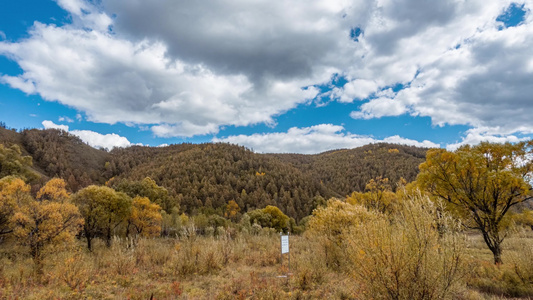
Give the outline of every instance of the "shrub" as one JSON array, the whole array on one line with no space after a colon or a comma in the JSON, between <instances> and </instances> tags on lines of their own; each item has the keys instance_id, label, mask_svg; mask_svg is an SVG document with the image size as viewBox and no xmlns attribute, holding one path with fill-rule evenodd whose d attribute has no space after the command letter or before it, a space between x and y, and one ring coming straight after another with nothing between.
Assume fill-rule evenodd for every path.
<instances>
[{"instance_id":1,"label":"shrub","mask_svg":"<svg viewBox=\"0 0 533 300\"><path fill-rule=\"evenodd\" d=\"M464 238L454 230L443 233L438 232L438 227L444 222L448 222L448 228L458 228L458 224L453 224L453 220L444 214L436 214L437 206L425 197L418 196L401 202L396 213L389 218L381 217L372 219L353 227L350 232L346 235L349 254L355 277L362 285L364 293L368 298L395 299L436 299L451 298L458 289L465 270L463 263Z\"/></svg>"},{"instance_id":2,"label":"shrub","mask_svg":"<svg viewBox=\"0 0 533 300\"><path fill-rule=\"evenodd\" d=\"M340 270L340 268L347 266L345 241L346 235L353 227L378 217L378 213L371 212L362 206L349 204L336 199L330 199L327 203L327 207L320 207L315 210L308 223L309 230L306 234L320 240L325 253L325 258L327 266L335 270Z\"/></svg>"}]
</instances>

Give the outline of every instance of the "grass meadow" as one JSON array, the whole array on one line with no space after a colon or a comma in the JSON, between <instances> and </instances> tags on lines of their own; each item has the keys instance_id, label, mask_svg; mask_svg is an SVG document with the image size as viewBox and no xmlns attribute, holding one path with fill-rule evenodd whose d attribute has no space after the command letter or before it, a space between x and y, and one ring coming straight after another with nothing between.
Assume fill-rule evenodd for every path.
<instances>
[{"instance_id":1,"label":"grass meadow","mask_svg":"<svg viewBox=\"0 0 533 300\"><path fill-rule=\"evenodd\" d=\"M277 277L288 272L288 258L286 253L281 264L279 235L266 229L256 235L229 231L215 236L188 236L168 238L136 239L115 238L110 249L102 241L96 240L94 252L87 251L82 240L62 251L51 249L45 261L44 275L38 279L33 272L33 261L9 240L4 240L0 246L0 299L372 299L376 296L367 294L368 288L347 268L333 268L328 263L328 248L324 246L324 240L312 235L290 236L290 266L292 275L285 277ZM504 243L504 265L494 266L492 255L486 248L481 236L474 233L464 234L465 244L463 269L456 288L444 298L463 299L508 299L533 297L533 231L519 231L509 236Z\"/></svg>"}]
</instances>

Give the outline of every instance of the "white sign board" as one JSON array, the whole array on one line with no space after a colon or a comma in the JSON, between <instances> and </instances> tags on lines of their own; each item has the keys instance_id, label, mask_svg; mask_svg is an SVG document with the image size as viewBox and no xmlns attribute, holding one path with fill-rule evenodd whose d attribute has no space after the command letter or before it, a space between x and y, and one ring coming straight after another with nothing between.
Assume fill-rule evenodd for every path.
<instances>
[{"instance_id":1,"label":"white sign board","mask_svg":"<svg viewBox=\"0 0 533 300\"><path fill-rule=\"evenodd\" d=\"M287 235L282 235L281 238L281 252L282 254L287 253L289 253L289 236Z\"/></svg>"}]
</instances>

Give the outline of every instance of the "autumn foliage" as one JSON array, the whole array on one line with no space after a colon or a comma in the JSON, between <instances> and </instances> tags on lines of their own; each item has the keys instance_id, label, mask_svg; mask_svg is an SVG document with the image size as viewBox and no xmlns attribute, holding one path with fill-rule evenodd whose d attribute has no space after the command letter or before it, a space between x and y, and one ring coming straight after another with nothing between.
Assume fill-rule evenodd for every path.
<instances>
[{"instance_id":1,"label":"autumn foliage","mask_svg":"<svg viewBox=\"0 0 533 300\"><path fill-rule=\"evenodd\" d=\"M523 250L531 246L531 213L524 202L529 198L529 144L502 145L484 144L460 148L454 152L438 149L430 150L417 181L406 183L415 178L417 163L423 161L425 151L413 147L379 144L351 150L339 150L311 156L293 154L258 155L242 147L222 144L176 145L163 148L135 147L106 152L71 143L77 139L57 132L26 131L24 151L11 146L0 148L0 162L7 175L0 179L0 297L78 299L115 297L129 299L217 298L222 299L477 299L489 294L518 297L533 295L532 252ZM287 273L288 261L280 256L279 232L291 233L291 275L281 280L276 276ZM504 243L506 265L490 263L491 255L484 247L487 240ZM87 150L92 156L75 163L75 154ZM21 153L28 153L40 159L35 166ZM41 172L42 180L30 175ZM73 171L73 165L87 167Z\"/></svg>"},{"instance_id":2,"label":"autumn foliage","mask_svg":"<svg viewBox=\"0 0 533 300\"><path fill-rule=\"evenodd\" d=\"M527 143L523 142L515 144L494 144L485 142L475 146L464 146L452 152L441 149L436 149L428 151L426 162L420 165L420 173L417 180L420 185L436 197L450 204L450 208L460 216L468 227L478 230L482 235L486 244L493 254L495 264L502 263L502 251L501 244L505 237L504 231L510 224L510 209L518 204L531 199L529 179L533 170L533 161L531 160L532 142Z\"/></svg>"}]
</instances>

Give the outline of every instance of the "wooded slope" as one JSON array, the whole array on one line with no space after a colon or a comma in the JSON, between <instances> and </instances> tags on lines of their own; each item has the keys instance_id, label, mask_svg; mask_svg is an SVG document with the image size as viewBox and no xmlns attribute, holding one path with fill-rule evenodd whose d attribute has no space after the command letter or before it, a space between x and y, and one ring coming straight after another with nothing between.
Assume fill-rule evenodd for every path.
<instances>
[{"instance_id":1,"label":"wooded slope","mask_svg":"<svg viewBox=\"0 0 533 300\"><path fill-rule=\"evenodd\" d=\"M103 184L114 176L115 180L140 180L148 176L168 190L182 211L192 213L199 211L221 213L228 201L235 200L243 212L268 205L275 205L288 215L298 220L310 214L318 204L333 196L343 197L354 191L363 191L368 181L379 176L388 177L393 184L403 177L408 181L414 180L418 172L418 165L424 160L426 149L392 144L375 144L353 149L336 150L314 155L288 154L257 154L241 146L225 144L180 144L163 147L149 147L135 146L108 152L90 147L77 137L58 130L25 130L21 132L0 128L0 143L20 145L23 154L33 156L34 168L46 177L60 177L66 180L71 190L75 191L90 184Z\"/></svg>"}]
</instances>

